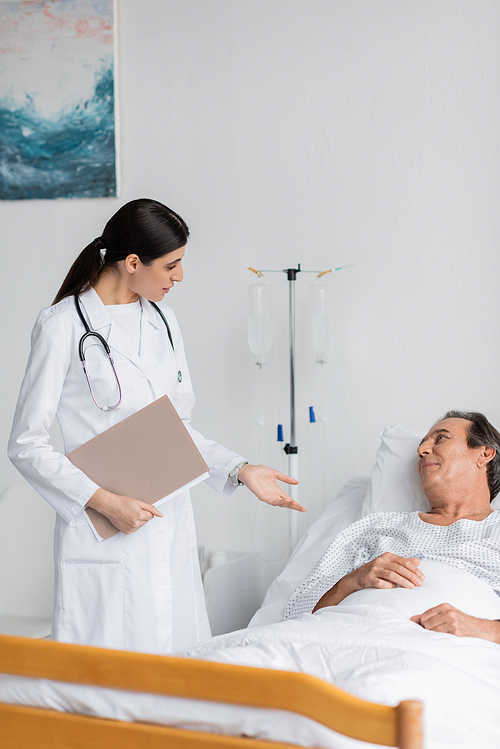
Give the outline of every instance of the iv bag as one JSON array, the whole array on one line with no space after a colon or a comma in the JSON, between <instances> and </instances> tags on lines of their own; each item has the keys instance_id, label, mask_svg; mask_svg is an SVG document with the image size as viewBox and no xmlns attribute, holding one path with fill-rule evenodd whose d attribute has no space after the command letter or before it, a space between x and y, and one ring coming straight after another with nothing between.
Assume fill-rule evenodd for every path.
<instances>
[{"instance_id":1,"label":"iv bag","mask_svg":"<svg viewBox=\"0 0 500 749\"><path fill-rule=\"evenodd\" d=\"M311 304L312 347L316 358L316 362L322 364L328 361L329 338L327 308L327 289L322 277L316 278L312 287Z\"/></svg>"},{"instance_id":2,"label":"iv bag","mask_svg":"<svg viewBox=\"0 0 500 749\"><path fill-rule=\"evenodd\" d=\"M264 363L264 358L272 348L273 338L272 302L270 285L260 276L257 281L249 286L248 293L248 341L250 350L257 358L259 364Z\"/></svg>"}]
</instances>

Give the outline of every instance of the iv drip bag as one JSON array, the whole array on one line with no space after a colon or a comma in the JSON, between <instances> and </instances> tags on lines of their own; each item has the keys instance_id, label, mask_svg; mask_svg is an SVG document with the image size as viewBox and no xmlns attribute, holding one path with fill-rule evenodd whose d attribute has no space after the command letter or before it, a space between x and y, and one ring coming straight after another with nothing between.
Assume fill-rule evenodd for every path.
<instances>
[{"instance_id":1,"label":"iv drip bag","mask_svg":"<svg viewBox=\"0 0 500 749\"><path fill-rule=\"evenodd\" d=\"M264 363L264 358L271 350L273 343L272 310L272 302L270 286L261 276L257 281L249 286L248 293L248 341L250 350L257 357L259 365Z\"/></svg>"},{"instance_id":2,"label":"iv drip bag","mask_svg":"<svg viewBox=\"0 0 500 749\"><path fill-rule=\"evenodd\" d=\"M328 359L329 340L328 331L327 300L327 289L323 277L315 278L312 288L311 305L312 345L317 363L326 363Z\"/></svg>"}]
</instances>

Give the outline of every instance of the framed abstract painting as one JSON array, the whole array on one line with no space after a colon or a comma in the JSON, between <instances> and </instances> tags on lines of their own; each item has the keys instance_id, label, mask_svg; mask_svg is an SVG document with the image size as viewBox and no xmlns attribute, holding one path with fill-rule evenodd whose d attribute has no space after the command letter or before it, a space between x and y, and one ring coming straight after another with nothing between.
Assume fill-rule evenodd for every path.
<instances>
[{"instance_id":1,"label":"framed abstract painting","mask_svg":"<svg viewBox=\"0 0 500 749\"><path fill-rule=\"evenodd\" d=\"M6 2L0 1L0 200L117 197L116 75L116 23L115 0L21 0Z\"/></svg>"}]
</instances>

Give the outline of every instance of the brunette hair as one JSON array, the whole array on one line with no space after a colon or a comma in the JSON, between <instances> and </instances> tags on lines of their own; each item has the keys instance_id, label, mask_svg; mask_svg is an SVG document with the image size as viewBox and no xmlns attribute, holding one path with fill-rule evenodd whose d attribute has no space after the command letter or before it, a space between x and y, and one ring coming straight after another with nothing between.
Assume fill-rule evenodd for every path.
<instances>
[{"instance_id":1,"label":"brunette hair","mask_svg":"<svg viewBox=\"0 0 500 749\"><path fill-rule=\"evenodd\" d=\"M189 237L189 230L183 219L171 209L159 202L151 199L144 198L127 202L108 221L101 236L95 239L87 245L74 262L55 297L53 305L69 296L78 295L87 290L94 284L105 266L111 266L132 254L136 254L144 265L149 265L155 260L186 245Z\"/></svg>"},{"instance_id":2,"label":"brunette hair","mask_svg":"<svg viewBox=\"0 0 500 749\"><path fill-rule=\"evenodd\" d=\"M487 464L486 471L488 486L490 493L490 503L500 491L500 433L490 423L482 413L478 412L466 412L453 410L446 413L443 419L454 418L464 419L470 422L468 429L467 440L467 445L470 449L485 446L495 449L495 454L491 461Z\"/></svg>"}]
</instances>

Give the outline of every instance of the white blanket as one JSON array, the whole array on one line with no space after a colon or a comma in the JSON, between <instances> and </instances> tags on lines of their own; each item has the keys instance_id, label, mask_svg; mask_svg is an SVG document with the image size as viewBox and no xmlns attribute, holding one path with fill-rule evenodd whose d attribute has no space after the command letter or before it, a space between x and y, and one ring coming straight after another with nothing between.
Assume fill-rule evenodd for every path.
<instances>
[{"instance_id":1,"label":"white blanket","mask_svg":"<svg viewBox=\"0 0 500 749\"><path fill-rule=\"evenodd\" d=\"M298 619L226 635L189 651L189 655L217 661L306 672L330 682L361 698L387 704L395 704L404 699L420 699L424 704L425 749L474 749L500 746L500 645L474 638L460 638L452 635L430 632L410 621L410 617L441 603L448 602L467 613L484 618L500 618L500 599L490 587L469 573L436 561L424 560L420 565L427 578L421 588L383 590L369 589L352 594L338 606L323 609L314 614L304 614Z\"/></svg>"},{"instance_id":2,"label":"white blanket","mask_svg":"<svg viewBox=\"0 0 500 749\"><path fill-rule=\"evenodd\" d=\"M305 672L315 675L365 699L390 704L409 698L420 699L424 704L425 749L497 749L500 745L500 646L482 640L429 632L410 621L409 617L445 600L473 614L500 619L500 601L491 588L468 573L434 562L421 563L427 579L421 588L359 591L339 605L278 624L244 630L215 638L182 655L229 663ZM364 748L372 746L341 737L309 720L295 718L286 712L261 710L72 685L5 676L0 678L0 701L34 705L128 720L142 720L203 730L211 730L336 749Z\"/></svg>"}]
</instances>

